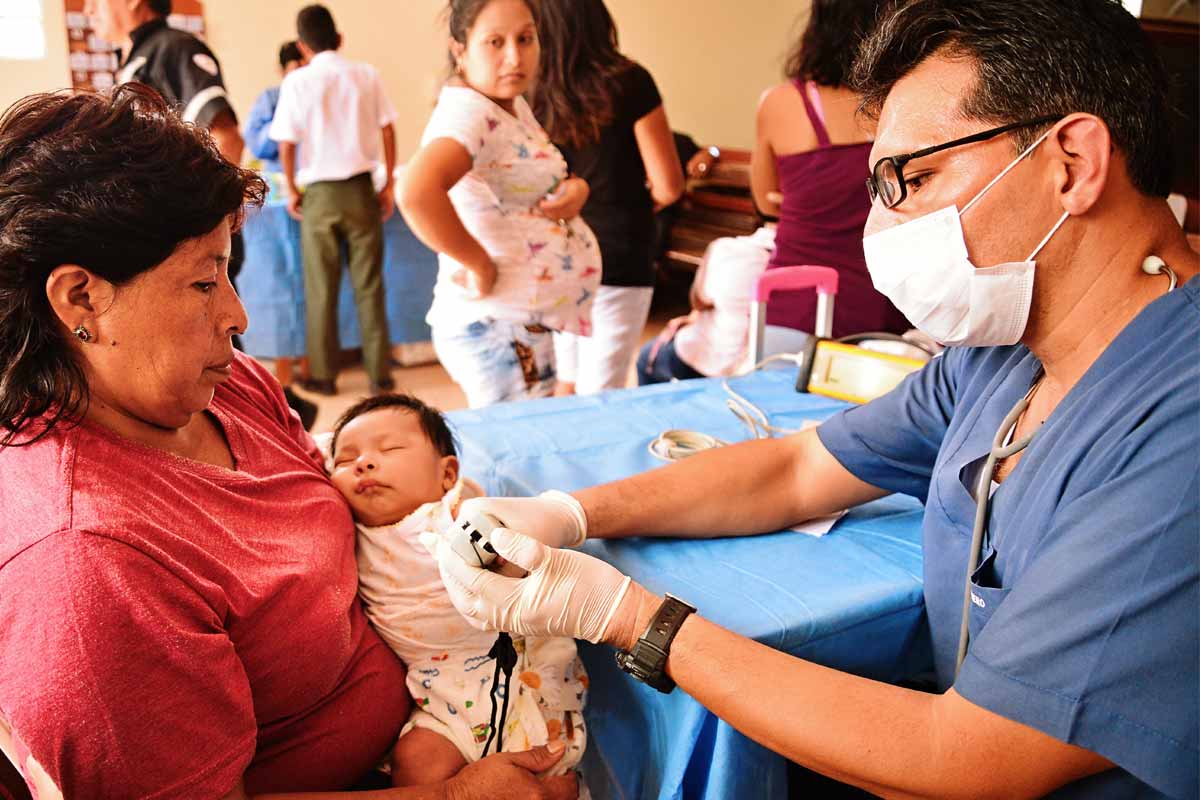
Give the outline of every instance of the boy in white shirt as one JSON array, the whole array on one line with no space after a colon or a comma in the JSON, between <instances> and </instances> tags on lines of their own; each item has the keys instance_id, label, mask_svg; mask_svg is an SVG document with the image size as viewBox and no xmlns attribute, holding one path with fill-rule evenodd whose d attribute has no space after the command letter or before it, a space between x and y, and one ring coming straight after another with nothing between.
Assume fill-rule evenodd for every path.
<instances>
[{"instance_id":1,"label":"boy in white shirt","mask_svg":"<svg viewBox=\"0 0 1200 800\"><path fill-rule=\"evenodd\" d=\"M492 734L494 660L488 656L497 634L479 631L466 622L450 602L435 561L418 539L423 531L447 532L462 500L483 494L478 484L461 477L453 437L441 414L410 395L389 394L363 400L346 412L336 424L330 448L332 480L350 504L358 525L359 592L369 621L408 666L407 684L416 706L393 752L392 773L394 786L420 785L445 780L479 758ZM500 732L506 751L519 751L558 740L564 743L566 752L551 772L560 775L578 766L587 741L582 711L588 680L572 639L513 638L517 657L509 690L507 718Z\"/></svg>"},{"instance_id":2,"label":"boy in white shirt","mask_svg":"<svg viewBox=\"0 0 1200 800\"><path fill-rule=\"evenodd\" d=\"M383 221L391 214L395 152L393 121L397 115L384 93L378 72L370 65L348 61L336 52L343 42L329 11L319 4L302 8L297 17L298 44L309 65L285 76L268 136L280 143L280 159L289 193L288 212L300 221L307 315L306 332L311 378L302 385L319 394L335 395L336 359L339 350L336 315L341 268L341 246L349 250L349 268L362 335L364 364L374 392L391 389L389 338L383 284ZM382 160L386 177L381 191L375 190L373 175Z\"/></svg>"}]
</instances>

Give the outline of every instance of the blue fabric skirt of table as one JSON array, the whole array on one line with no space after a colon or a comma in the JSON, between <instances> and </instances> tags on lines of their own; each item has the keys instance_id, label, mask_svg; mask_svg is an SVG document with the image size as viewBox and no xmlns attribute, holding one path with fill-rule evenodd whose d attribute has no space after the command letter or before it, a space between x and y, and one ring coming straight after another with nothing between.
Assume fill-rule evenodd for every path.
<instances>
[{"instance_id":1,"label":"blue fabric skirt of table","mask_svg":"<svg viewBox=\"0 0 1200 800\"><path fill-rule=\"evenodd\" d=\"M241 341L247 354L267 358L303 356L306 352L304 285L299 223L288 215L284 204L274 200L281 195L275 191L268 205L248 212L243 230L246 249L245 263L236 283L251 322ZM385 241L384 272L385 301L392 344L430 340L430 330L424 319L431 303L437 270L437 256L417 240L398 212L394 212L384 224ZM341 347L348 350L362 345L348 272L343 269L338 310L338 328Z\"/></svg>"},{"instance_id":2,"label":"blue fabric skirt of table","mask_svg":"<svg viewBox=\"0 0 1200 800\"><path fill-rule=\"evenodd\" d=\"M922 599L921 505L910 498L892 496L852 510L821 538L791 532L702 540L636 539L588 542L583 549L613 564L655 592L669 591L695 604L706 618L773 648L840 670L891 682L927 671L932 665ZM703 431L726 441L746 440L749 431L727 410L720 380L701 379L581 397L528 401L453 412L449 416L462 445L464 471L493 495L531 495L547 489L575 490L662 466L648 451L649 441L662 431L675 428ZM592 680L587 713L592 736L584 766L594 798L698 798L718 800L786 797L786 761L735 731L680 690L665 696L618 671L611 648L580 644ZM730 381L737 391L762 408L774 425L790 429L829 416L846 404L794 391L795 369L762 372ZM713 498L713 503L737 502L736 498Z\"/></svg>"}]
</instances>

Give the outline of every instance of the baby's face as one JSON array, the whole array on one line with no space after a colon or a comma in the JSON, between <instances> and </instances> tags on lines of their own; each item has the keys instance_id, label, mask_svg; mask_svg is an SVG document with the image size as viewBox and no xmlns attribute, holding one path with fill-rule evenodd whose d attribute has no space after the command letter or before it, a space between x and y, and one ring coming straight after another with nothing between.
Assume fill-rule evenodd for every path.
<instances>
[{"instance_id":1,"label":"baby's face","mask_svg":"<svg viewBox=\"0 0 1200 800\"><path fill-rule=\"evenodd\" d=\"M440 500L457 480L458 464L455 456L442 456L435 448L421 427L418 417L407 409L383 408L356 417L343 427L337 440L331 480L347 499L358 521L371 527L396 523L425 503Z\"/></svg>"}]
</instances>

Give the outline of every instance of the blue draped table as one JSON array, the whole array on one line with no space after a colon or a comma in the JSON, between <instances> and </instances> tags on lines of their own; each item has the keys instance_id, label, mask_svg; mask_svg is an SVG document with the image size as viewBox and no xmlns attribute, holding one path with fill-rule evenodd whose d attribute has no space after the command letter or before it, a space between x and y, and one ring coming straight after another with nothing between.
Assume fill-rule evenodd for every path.
<instances>
[{"instance_id":1,"label":"blue draped table","mask_svg":"<svg viewBox=\"0 0 1200 800\"><path fill-rule=\"evenodd\" d=\"M306 355L305 304L299 223L288 215L274 176L267 175L273 188L266 206L248 212L243 231L246 250L245 263L236 283L251 323L241 341L247 354L265 358L296 357ZM430 330L424 319L431 304L437 269L437 256L418 241L397 210L384 224L385 243L384 266L385 303L392 344L430 340ZM339 343L344 350L361 347L361 337L347 269L342 272L338 312Z\"/></svg>"},{"instance_id":2,"label":"blue draped table","mask_svg":"<svg viewBox=\"0 0 1200 800\"><path fill-rule=\"evenodd\" d=\"M695 604L707 619L772 647L830 667L881 680L894 681L929 670L932 664L922 600L921 505L908 497L892 496L849 511L824 538L788 532L760 536L706 540L637 539L587 542L585 548L657 593L669 591ZM448 414L462 444L464 471L493 495L528 495L552 488L571 491L662 466L646 449L650 440L668 428L700 430L730 442L746 439L749 431L728 411L720 381L705 379L578 397L512 403ZM618 671L609 647L580 644L591 682L587 715L591 736L584 767L594 798L689 798L750 800L786 797L786 761L743 736L679 690L664 696ZM797 429L806 420L822 420L846 404L794 391L795 370L764 371L730 382L737 391L763 409L774 426ZM713 498L713 503L737 503L731 498Z\"/></svg>"}]
</instances>

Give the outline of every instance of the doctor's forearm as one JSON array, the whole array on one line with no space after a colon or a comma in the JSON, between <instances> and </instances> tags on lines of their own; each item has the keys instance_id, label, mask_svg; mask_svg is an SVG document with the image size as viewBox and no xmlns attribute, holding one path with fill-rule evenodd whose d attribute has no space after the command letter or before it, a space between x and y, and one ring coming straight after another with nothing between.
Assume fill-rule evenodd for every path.
<instances>
[{"instance_id":1,"label":"doctor's forearm","mask_svg":"<svg viewBox=\"0 0 1200 800\"><path fill-rule=\"evenodd\" d=\"M669 672L681 688L738 730L773 751L825 775L889 798L930 796L927 772L917 780L897 781L897 777L914 778L929 767L933 756L920 733L931 729L934 696L877 683L806 662L738 636L701 618L689 619L673 644Z\"/></svg>"},{"instance_id":2,"label":"doctor's forearm","mask_svg":"<svg viewBox=\"0 0 1200 800\"><path fill-rule=\"evenodd\" d=\"M812 429L786 438L750 441L694 455L676 463L623 480L573 493L585 508L589 538L668 535L689 538L742 535L775 531L883 496L885 492L855 479L825 449Z\"/></svg>"},{"instance_id":3,"label":"doctor's forearm","mask_svg":"<svg viewBox=\"0 0 1200 800\"><path fill-rule=\"evenodd\" d=\"M952 690L940 695L927 694L861 678L811 663L741 637L696 615L688 616L671 645L667 671L680 688L733 727L773 751L821 773L888 798L1037 798L1063 784L1113 766L1099 756L976 706ZM618 648L629 649L647 627L661 600L633 583L605 639Z\"/></svg>"}]
</instances>

